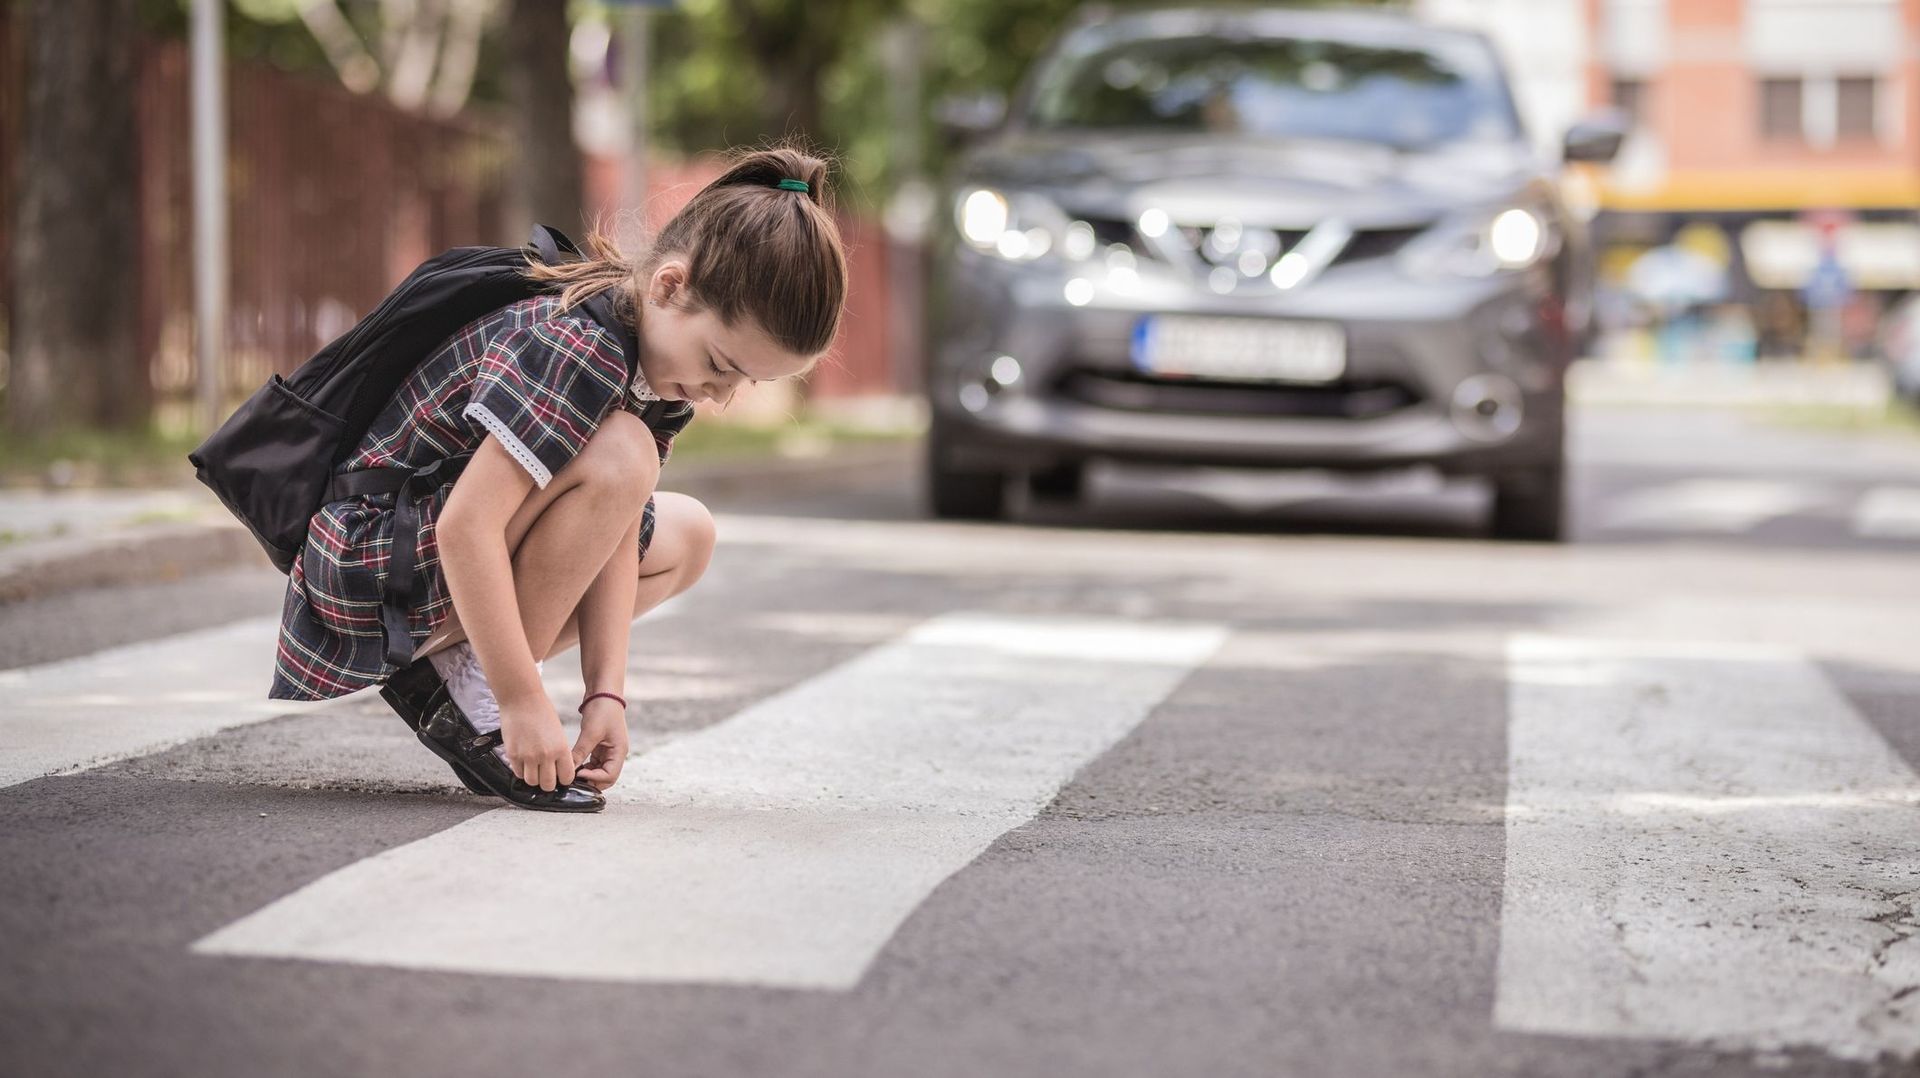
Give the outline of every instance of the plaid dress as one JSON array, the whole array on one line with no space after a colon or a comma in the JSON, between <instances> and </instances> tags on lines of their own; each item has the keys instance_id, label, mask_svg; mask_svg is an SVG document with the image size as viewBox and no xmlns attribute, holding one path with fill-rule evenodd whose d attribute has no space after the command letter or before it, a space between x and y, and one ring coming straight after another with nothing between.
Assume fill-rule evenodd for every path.
<instances>
[{"instance_id":1,"label":"plaid dress","mask_svg":"<svg viewBox=\"0 0 1920 1078\"><path fill-rule=\"evenodd\" d=\"M645 401L659 400L639 377L629 386L620 340L583 311L561 311L556 296L541 295L506 306L471 323L447 341L413 372L337 471L393 466L419 467L441 458L474 451L492 433L543 489L583 447L610 409L616 405L638 414ZM386 662L380 607L394 532L393 494L351 496L322 506L310 520L307 542L290 571L269 699L313 700L337 697L381 682L394 671ZM435 523L453 484L446 484L419 500L415 598L407 613L408 629L416 649L444 619L452 604L439 568ZM673 436L692 418L693 404L676 401L652 427L662 463L667 460ZM643 559L653 534L656 507L648 499L639 536Z\"/></svg>"}]
</instances>

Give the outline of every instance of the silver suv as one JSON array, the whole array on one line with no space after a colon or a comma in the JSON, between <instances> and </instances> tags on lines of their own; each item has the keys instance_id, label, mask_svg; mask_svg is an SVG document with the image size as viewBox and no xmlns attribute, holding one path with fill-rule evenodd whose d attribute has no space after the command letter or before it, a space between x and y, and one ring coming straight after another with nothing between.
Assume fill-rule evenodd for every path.
<instances>
[{"instance_id":1,"label":"silver suv","mask_svg":"<svg viewBox=\"0 0 1920 1078\"><path fill-rule=\"evenodd\" d=\"M1529 147L1496 54L1484 38L1382 13L1185 8L1082 17L1029 72L1011 108L948 124L975 134L943 194L953 214L935 238L927 381L932 420L926 465L931 509L941 517L988 519L1004 514L1010 482L1026 482L1038 496L1074 497L1088 461L1096 458L1270 468L1379 469L1424 465L1494 483L1493 529L1504 537L1554 540L1563 532L1563 380L1590 312L1584 235L1558 199L1554 170ZM1621 126L1601 116L1567 133L1566 160L1607 160L1619 146Z\"/></svg>"}]
</instances>

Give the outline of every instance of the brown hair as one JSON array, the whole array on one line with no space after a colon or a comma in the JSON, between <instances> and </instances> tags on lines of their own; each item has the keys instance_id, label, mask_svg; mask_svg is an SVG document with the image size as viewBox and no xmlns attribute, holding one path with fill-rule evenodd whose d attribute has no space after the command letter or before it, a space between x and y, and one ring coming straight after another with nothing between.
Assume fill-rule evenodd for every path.
<instances>
[{"instance_id":1,"label":"brown hair","mask_svg":"<svg viewBox=\"0 0 1920 1078\"><path fill-rule=\"evenodd\" d=\"M598 227L588 233L581 261L549 266L530 256L526 274L537 281L558 286L563 307L569 308L600 291L615 289L615 306L624 317L635 317L636 307L657 267L675 255L688 259L688 285L673 306L693 312L710 309L730 328L747 314L780 346L801 356L823 353L836 338L847 288L846 253L825 187L829 166L825 160L784 141L767 148L728 150L726 171L692 198L662 229L643 256L629 258ZM806 182L806 193L776 187L786 178Z\"/></svg>"}]
</instances>

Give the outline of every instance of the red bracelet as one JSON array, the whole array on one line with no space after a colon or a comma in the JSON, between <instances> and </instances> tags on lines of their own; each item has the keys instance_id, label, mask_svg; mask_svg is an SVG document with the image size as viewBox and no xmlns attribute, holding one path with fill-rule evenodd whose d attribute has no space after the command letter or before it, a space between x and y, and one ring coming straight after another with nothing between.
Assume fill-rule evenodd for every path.
<instances>
[{"instance_id":1,"label":"red bracelet","mask_svg":"<svg viewBox=\"0 0 1920 1078\"><path fill-rule=\"evenodd\" d=\"M617 693L601 691L590 694L581 702L578 711L583 715L586 704L599 697L606 697L618 701L624 710L628 707L626 700Z\"/></svg>"}]
</instances>

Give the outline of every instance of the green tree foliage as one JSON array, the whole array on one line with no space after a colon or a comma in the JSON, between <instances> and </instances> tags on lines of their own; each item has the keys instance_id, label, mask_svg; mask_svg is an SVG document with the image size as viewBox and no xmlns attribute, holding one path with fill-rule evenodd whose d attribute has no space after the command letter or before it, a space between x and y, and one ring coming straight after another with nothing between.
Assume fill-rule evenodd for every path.
<instances>
[{"instance_id":1,"label":"green tree foliage","mask_svg":"<svg viewBox=\"0 0 1920 1078\"><path fill-rule=\"evenodd\" d=\"M658 142L685 153L720 148L789 131L789 122L811 116L807 134L842 158L844 196L858 206L875 207L899 179L891 93L880 42L888 23L908 17L922 26L921 130L911 134L925 150L925 166L937 172L945 162L929 106L945 94L995 90L1011 98L1025 72L1085 4L1084 0L682 0L678 9L657 18L651 91ZM1167 3L1122 2L1100 5L1116 11ZM816 108L796 88L810 80ZM1372 0L1390 6L1403 0Z\"/></svg>"},{"instance_id":2,"label":"green tree foliage","mask_svg":"<svg viewBox=\"0 0 1920 1078\"><path fill-rule=\"evenodd\" d=\"M653 17L650 105L656 147L688 155L800 132L841 159L841 197L856 208L875 208L900 178L896 150L905 136L925 148L924 166L936 171L945 164L930 105L944 95L989 90L1012 96L1025 71L1081 8L1085 0L681 0ZM289 69L328 73L329 61L298 18L299 0L232 0L228 29L231 53ZM887 26L906 18L922 27L920 130L897 131L891 86L881 50ZM494 19L481 53L472 100L481 107L505 102L503 19ZM184 34L188 0L141 0L149 26L162 33ZM342 0L341 9L371 41L378 36L379 4L370 0ZM610 8L593 0L570 0L573 18L604 20ZM1103 6L1118 11L1164 3L1120 0ZM1392 6L1404 0L1371 0Z\"/></svg>"}]
</instances>

